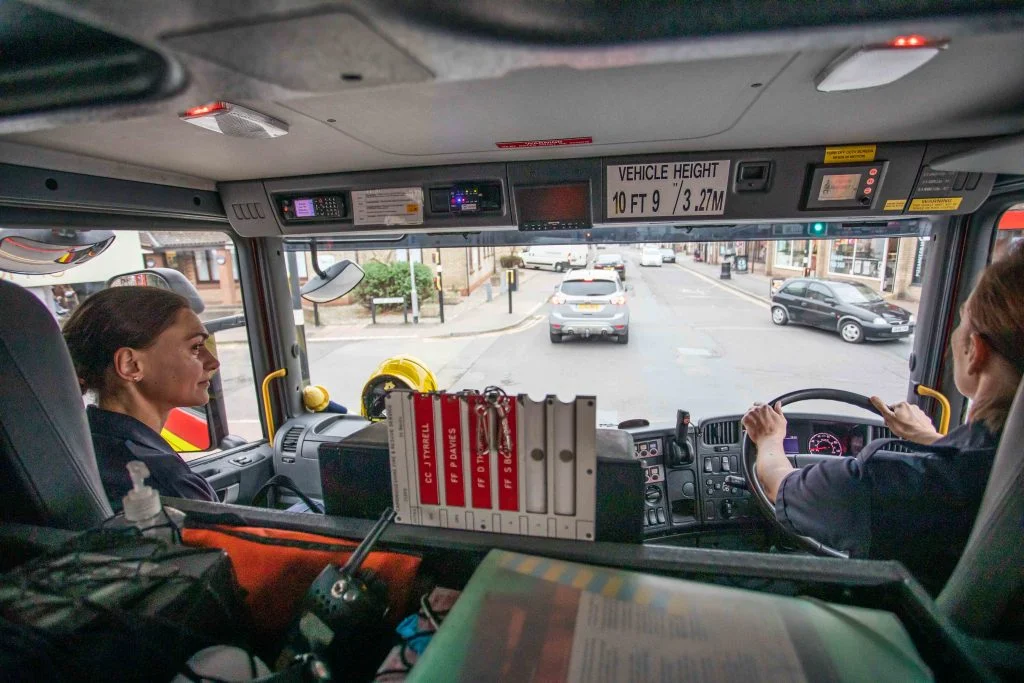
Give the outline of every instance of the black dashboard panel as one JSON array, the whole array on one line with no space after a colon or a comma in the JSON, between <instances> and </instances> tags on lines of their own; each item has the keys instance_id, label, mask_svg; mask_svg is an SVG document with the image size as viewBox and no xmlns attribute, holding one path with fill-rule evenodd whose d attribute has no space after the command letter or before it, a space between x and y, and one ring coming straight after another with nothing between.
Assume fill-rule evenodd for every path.
<instances>
[{"instance_id":1,"label":"black dashboard panel","mask_svg":"<svg viewBox=\"0 0 1024 683\"><path fill-rule=\"evenodd\" d=\"M750 494L742 484L745 480L741 461L743 432L739 415L706 418L696 426L689 426L686 437L693 457L688 459L676 443L675 429L668 427L647 427L628 430L634 438L634 458L642 461L645 473L643 507L640 511L645 538L651 540L673 536L744 529L760 525L763 521ZM787 413L789 443L792 447L791 454L854 456L872 439L890 436L879 420L832 415Z\"/></svg>"}]
</instances>

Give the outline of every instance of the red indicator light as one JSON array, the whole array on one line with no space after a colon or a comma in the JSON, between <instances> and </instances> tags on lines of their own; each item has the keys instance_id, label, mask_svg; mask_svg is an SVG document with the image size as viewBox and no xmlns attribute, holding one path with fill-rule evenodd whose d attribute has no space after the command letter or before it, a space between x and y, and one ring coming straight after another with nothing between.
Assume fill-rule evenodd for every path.
<instances>
[{"instance_id":1,"label":"red indicator light","mask_svg":"<svg viewBox=\"0 0 1024 683\"><path fill-rule=\"evenodd\" d=\"M866 187L864 190L864 194L867 195L871 194L872 192L872 188L870 187Z\"/></svg>"},{"instance_id":2,"label":"red indicator light","mask_svg":"<svg viewBox=\"0 0 1024 683\"><path fill-rule=\"evenodd\" d=\"M898 36L888 43L892 47L904 48L907 47L923 47L928 45L928 40L922 36L918 35L908 35L904 36Z\"/></svg>"},{"instance_id":3,"label":"red indicator light","mask_svg":"<svg viewBox=\"0 0 1024 683\"><path fill-rule=\"evenodd\" d=\"M878 171L878 169L876 168L871 168L869 171L869 175L872 176L873 176L877 175Z\"/></svg>"},{"instance_id":4,"label":"red indicator light","mask_svg":"<svg viewBox=\"0 0 1024 683\"><path fill-rule=\"evenodd\" d=\"M188 109L181 115L184 117L194 117L208 115L208 114L220 111L225 111L229 108L223 101L217 101Z\"/></svg>"},{"instance_id":5,"label":"red indicator light","mask_svg":"<svg viewBox=\"0 0 1024 683\"><path fill-rule=\"evenodd\" d=\"M876 179L872 178L869 177L866 182L869 186L874 184L875 180Z\"/></svg>"}]
</instances>

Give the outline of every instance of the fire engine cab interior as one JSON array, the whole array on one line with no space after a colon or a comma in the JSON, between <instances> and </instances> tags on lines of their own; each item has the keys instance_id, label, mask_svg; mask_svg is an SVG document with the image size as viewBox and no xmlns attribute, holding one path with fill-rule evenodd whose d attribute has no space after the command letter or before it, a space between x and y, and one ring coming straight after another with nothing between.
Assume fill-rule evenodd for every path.
<instances>
[{"instance_id":1,"label":"fire engine cab interior","mask_svg":"<svg viewBox=\"0 0 1024 683\"><path fill-rule=\"evenodd\" d=\"M249 681L300 672L309 680L441 680L656 680L731 679L762 674L821 680L1018 678L1024 669L1021 543L1024 401L1018 391L970 542L947 586L931 596L899 562L858 560L779 527L752 472L752 451L735 413L706 415L699 405L594 429L593 516L585 532L515 533L393 520L396 445L387 420L308 410L283 256L290 249L631 244L929 235L937 254L922 301L907 398L917 402L916 384L955 393L946 353L956 311L985 265L993 222L1024 195L1024 10L1007 2L839 3L615 3L337 1L124 3L107 0L5 0L0 5L0 264L11 273L45 257L55 273L92 259L122 230L226 231L236 247L254 377L261 381L261 439L220 449L190 463L229 503L164 499L186 517L167 551L138 534L103 534L115 517L100 483L78 383L57 323L29 292L0 281L0 519L2 664L64 678L166 680L185 671L215 679L239 656ZM798 401L828 399L864 406L865 397L811 386L784 397L791 430L803 444L822 431L861 445L891 435L879 416L802 412ZM583 614L692 620L652 636L583 634ZM608 648L619 637L654 658L617 669L581 643ZM287 476L277 508L245 505L266 482ZM285 512L299 497L311 499L325 514ZM798 467L827 458L808 446L792 457ZM945 419L964 421L967 401L953 398ZM57 260L21 247L48 244ZM217 662L192 655L218 645ZM673 596L699 608L674 612Z\"/></svg>"}]
</instances>

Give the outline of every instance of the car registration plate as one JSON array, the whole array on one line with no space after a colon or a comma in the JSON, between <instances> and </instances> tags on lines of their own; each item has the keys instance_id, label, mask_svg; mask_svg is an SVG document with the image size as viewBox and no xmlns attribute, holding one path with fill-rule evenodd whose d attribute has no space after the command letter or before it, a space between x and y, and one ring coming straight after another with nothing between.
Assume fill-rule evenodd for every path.
<instances>
[{"instance_id":1,"label":"car registration plate","mask_svg":"<svg viewBox=\"0 0 1024 683\"><path fill-rule=\"evenodd\" d=\"M603 305L597 304L577 304L577 311L597 311L601 309Z\"/></svg>"},{"instance_id":2,"label":"car registration plate","mask_svg":"<svg viewBox=\"0 0 1024 683\"><path fill-rule=\"evenodd\" d=\"M894 333L909 332L909 325L901 325L899 326L893 326L891 331Z\"/></svg>"}]
</instances>

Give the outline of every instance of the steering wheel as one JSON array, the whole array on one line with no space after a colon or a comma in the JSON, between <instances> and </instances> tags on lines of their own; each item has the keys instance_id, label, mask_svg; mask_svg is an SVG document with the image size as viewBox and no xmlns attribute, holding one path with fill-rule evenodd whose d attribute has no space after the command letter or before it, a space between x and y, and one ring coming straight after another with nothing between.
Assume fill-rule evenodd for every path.
<instances>
[{"instance_id":1,"label":"steering wheel","mask_svg":"<svg viewBox=\"0 0 1024 683\"><path fill-rule=\"evenodd\" d=\"M744 432L741 460L748 488L752 493L756 504L763 514L771 520L782 534L791 540L799 547L824 556L848 559L847 554L831 547L811 537L796 534L783 527L776 517L774 504L769 500L763 486L755 474L756 447L746 432ZM777 402L784 406L800 401L813 400L830 400L849 404L869 411L877 415L882 415L865 396L847 391L824 388L800 390L785 394L769 402L773 407Z\"/></svg>"}]
</instances>

